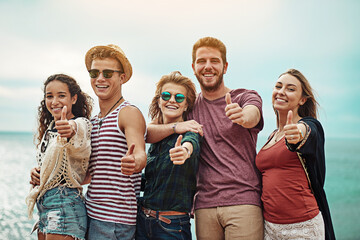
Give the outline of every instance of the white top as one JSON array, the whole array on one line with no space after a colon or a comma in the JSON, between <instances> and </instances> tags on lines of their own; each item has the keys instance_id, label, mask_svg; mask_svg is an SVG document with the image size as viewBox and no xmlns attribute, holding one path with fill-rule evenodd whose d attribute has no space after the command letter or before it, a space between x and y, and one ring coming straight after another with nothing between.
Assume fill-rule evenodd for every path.
<instances>
[{"instance_id":1,"label":"white top","mask_svg":"<svg viewBox=\"0 0 360 240\"><path fill-rule=\"evenodd\" d=\"M35 203L40 197L44 195L46 191L55 188L61 184L70 188L78 188L81 192L82 188L81 184L85 178L89 162L89 158L91 153L91 146L90 142L91 138L91 124L89 120L80 116L74 120L77 125L77 132L68 142L66 138L61 138L57 132L51 131L55 122L52 121L44 135L38 148L37 157L38 166L40 167L40 185L31 188L30 192L26 199L26 202L28 206L28 212L29 218L31 218Z\"/></svg>"}]
</instances>

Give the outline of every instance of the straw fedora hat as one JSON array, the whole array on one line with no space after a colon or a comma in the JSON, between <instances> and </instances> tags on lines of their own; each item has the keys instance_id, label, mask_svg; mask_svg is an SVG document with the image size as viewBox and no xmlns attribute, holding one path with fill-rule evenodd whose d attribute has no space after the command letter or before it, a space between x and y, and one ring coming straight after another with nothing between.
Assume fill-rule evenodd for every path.
<instances>
[{"instance_id":1,"label":"straw fedora hat","mask_svg":"<svg viewBox=\"0 0 360 240\"><path fill-rule=\"evenodd\" d=\"M114 56L122 64L125 75L125 81L124 83L128 81L131 78L132 74L132 67L130 63L122 49L116 45L112 44L110 44L106 46L97 46L93 47L89 50L88 51L85 56L85 62L87 70L90 70L93 59L92 59L91 55L95 52L101 51L101 49L110 50L116 53Z\"/></svg>"}]
</instances>

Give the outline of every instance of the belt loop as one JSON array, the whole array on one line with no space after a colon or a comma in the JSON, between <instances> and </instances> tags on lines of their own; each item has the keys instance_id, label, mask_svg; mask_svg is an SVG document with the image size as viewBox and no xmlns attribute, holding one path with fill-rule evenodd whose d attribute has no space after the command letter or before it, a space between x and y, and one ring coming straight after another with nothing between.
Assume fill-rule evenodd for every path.
<instances>
[{"instance_id":1,"label":"belt loop","mask_svg":"<svg viewBox=\"0 0 360 240\"><path fill-rule=\"evenodd\" d=\"M156 219L160 220L159 219L159 211L156 211Z\"/></svg>"}]
</instances>

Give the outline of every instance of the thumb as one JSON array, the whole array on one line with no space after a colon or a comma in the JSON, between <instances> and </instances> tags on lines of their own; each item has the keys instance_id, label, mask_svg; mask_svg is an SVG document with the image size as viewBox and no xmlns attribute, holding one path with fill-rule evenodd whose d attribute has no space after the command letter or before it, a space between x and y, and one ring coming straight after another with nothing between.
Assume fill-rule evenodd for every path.
<instances>
[{"instance_id":1,"label":"thumb","mask_svg":"<svg viewBox=\"0 0 360 240\"><path fill-rule=\"evenodd\" d=\"M65 106L62 108L61 119L62 120L66 120L67 110L67 106Z\"/></svg>"},{"instance_id":2,"label":"thumb","mask_svg":"<svg viewBox=\"0 0 360 240\"><path fill-rule=\"evenodd\" d=\"M179 136L177 139L176 144L175 142L175 147L177 147L181 146L181 141L183 137L184 136L180 135Z\"/></svg>"},{"instance_id":3,"label":"thumb","mask_svg":"<svg viewBox=\"0 0 360 240\"><path fill-rule=\"evenodd\" d=\"M135 146L134 142L133 145L132 143L129 149L128 147L128 150L126 154L126 156L132 155L134 151Z\"/></svg>"},{"instance_id":4,"label":"thumb","mask_svg":"<svg viewBox=\"0 0 360 240\"><path fill-rule=\"evenodd\" d=\"M230 93L226 93L225 100L226 100L226 104L228 105L232 103L231 98L231 97Z\"/></svg>"},{"instance_id":5,"label":"thumb","mask_svg":"<svg viewBox=\"0 0 360 240\"><path fill-rule=\"evenodd\" d=\"M287 126L288 124L292 124L293 122L292 123L293 118L293 114L292 110L289 110L288 113L287 118L287 123L286 121Z\"/></svg>"}]
</instances>

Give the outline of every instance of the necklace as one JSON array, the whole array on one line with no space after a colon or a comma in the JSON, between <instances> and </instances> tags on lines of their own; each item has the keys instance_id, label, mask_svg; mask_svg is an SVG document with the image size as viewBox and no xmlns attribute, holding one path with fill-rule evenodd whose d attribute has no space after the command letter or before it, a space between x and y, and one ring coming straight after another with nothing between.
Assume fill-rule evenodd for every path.
<instances>
[{"instance_id":1,"label":"necklace","mask_svg":"<svg viewBox=\"0 0 360 240\"><path fill-rule=\"evenodd\" d=\"M119 103L122 98L123 100L123 96L121 96L119 100L114 104L106 114L99 122L99 128L101 128L103 121L107 115L111 112L114 107Z\"/></svg>"},{"instance_id":2,"label":"necklace","mask_svg":"<svg viewBox=\"0 0 360 240\"><path fill-rule=\"evenodd\" d=\"M285 135L283 134L279 135L281 134L279 134L279 129L274 135L274 141L277 142ZM280 137L278 136L280 135Z\"/></svg>"}]
</instances>

